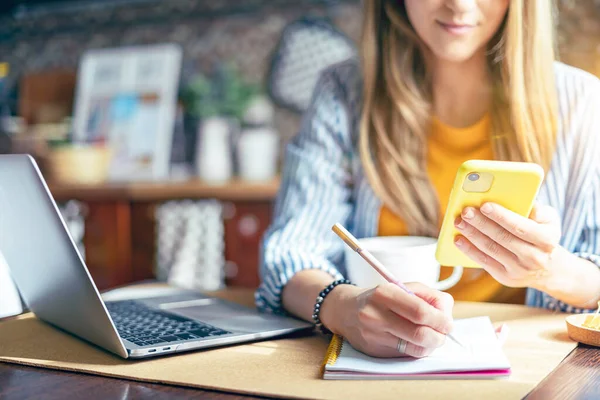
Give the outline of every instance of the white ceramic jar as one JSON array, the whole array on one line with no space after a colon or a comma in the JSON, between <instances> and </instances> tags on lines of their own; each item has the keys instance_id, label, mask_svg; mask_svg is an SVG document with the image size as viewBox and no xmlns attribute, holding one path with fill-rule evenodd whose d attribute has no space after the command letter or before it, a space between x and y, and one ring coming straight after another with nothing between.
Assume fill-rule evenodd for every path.
<instances>
[{"instance_id":1,"label":"white ceramic jar","mask_svg":"<svg viewBox=\"0 0 600 400\"><path fill-rule=\"evenodd\" d=\"M279 135L273 128L266 126L245 129L239 138L237 150L238 161L240 178L249 181L267 181L275 178L277 171L277 166L279 151Z\"/></svg>"},{"instance_id":2,"label":"white ceramic jar","mask_svg":"<svg viewBox=\"0 0 600 400\"><path fill-rule=\"evenodd\" d=\"M196 157L196 163L197 175L203 180L212 183L223 183L231 179L233 172L232 157L230 143L230 126L228 118L216 117L212 117L204 120L200 123L198 134Z\"/></svg>"}]
</instances>

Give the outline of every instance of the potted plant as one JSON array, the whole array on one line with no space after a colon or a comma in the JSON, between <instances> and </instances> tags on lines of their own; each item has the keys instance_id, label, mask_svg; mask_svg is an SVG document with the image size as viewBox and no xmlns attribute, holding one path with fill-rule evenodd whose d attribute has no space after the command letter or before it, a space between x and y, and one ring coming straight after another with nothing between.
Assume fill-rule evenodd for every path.
<instances>
[{"instance_id":1,"label":"potted plant","mask_svg":"<svg viewBox=\"0 0 600 400\"><path fill-rule=\"evenodd\" d=\"M217 65L209 76L199 73L194 75L184 87L181 92L181 101L189 120L193 121L196 135L195 152L195 162L198 175L207 181L220 182L228 180L233 172L232 142L236 140L232 136L252 99L260 93L259 86L246 82L232 63L223 63Z\"/></svg>"}]
</instances>

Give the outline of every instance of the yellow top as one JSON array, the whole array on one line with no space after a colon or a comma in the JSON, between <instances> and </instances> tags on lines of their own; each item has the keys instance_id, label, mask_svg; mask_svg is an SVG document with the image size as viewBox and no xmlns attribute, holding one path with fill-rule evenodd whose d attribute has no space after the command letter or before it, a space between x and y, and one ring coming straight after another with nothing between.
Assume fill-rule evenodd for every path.
<instances>
[{"instance_id":1,"label":"yellow top","mask_svg":"<svg viewBox=\"0 0 600 400\"><path fill-rule=\"evenodd\" d=\"M6 77L8 75L9 71L9 64L7 63L0 63L0 78Z\"/></svg>"},{"instance_id":2,"label":"yellow top","mask_svg":"<svg viewBox=\"0 0 600 400\"><path fill-rule=\"evenodd\" d=\"M494 159L493 152L489 133L491 125L490 117L487 115L478 122L468 128L457 128L451 127L434 118L428 142L427 171L430 179L437 193L442 213L446 210L456 172L462 163L471 159ZM483 269L466 268L460 281L457 285L447 291L453 295L455 300L470 301L484 301L520 303L524 302L525 289L506 288L495 280ZM385 206L380 211L378 231L378 236L403 236L408 234L404 221ZM453 269L442 266L441 279L448 277Z\"/></svg>"}]
</instances>

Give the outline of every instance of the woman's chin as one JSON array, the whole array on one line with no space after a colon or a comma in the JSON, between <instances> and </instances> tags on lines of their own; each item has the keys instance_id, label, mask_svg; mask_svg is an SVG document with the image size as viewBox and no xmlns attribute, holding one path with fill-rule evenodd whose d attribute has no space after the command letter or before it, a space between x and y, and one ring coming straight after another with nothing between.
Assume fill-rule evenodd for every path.
<instances>
[{"instance_id":1,"label":"woman's chin","mask_svg":"<svg viewBox=\"0 0 600 400\"><path fill-rule=\"evenodd\" d=\"M458 63L456 64L467 62L473 58L477 51L473 49L468 49L462 48L460 49L444 49L440 51L435 51L434 54L436 58L440 61L451 63Z\"/></svg>"}]
</instances>

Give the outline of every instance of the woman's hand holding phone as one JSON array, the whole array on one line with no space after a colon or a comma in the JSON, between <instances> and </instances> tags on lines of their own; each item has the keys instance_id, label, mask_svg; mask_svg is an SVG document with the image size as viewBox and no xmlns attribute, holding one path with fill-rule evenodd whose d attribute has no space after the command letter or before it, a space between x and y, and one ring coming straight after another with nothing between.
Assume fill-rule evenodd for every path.
<instances>
[{"instance_id":1,"label":"woman's hand holding phone","mask_svg":"<svg viewBox=\"0 0 600 400\"><path fill-rule=\"evenodd\" d=\"M574 307L596 309L600 284L597 264L560 246L561 238L561 218L556 210L548 206L535 204L545 173L537 164L504 161L468 160L458 169L440 231L435 257L441 265L450 266L461 265L465 267L484 268L492 277L505 286L533 288L549 296L545 301L560 301Z\"/></svg>"},{"instance_id":2,"label":"woman's hand holding phone","mask_svg":"<svg viewBox=\"0 0 600 400\"><path fill-rule=\"evenodd\" d=\"M544 286L544 281L551 273L553 256L558 247L561 236L561 227L559 215L552 207L536 204L529 218L524 217L494 203L485 203L480 208L466 207L455 221L455 227L461 233L455 239L456 246L471 259L478 263L499 282L510 287L531 287L540 288Z\"/></svg>"}]
</instances>

